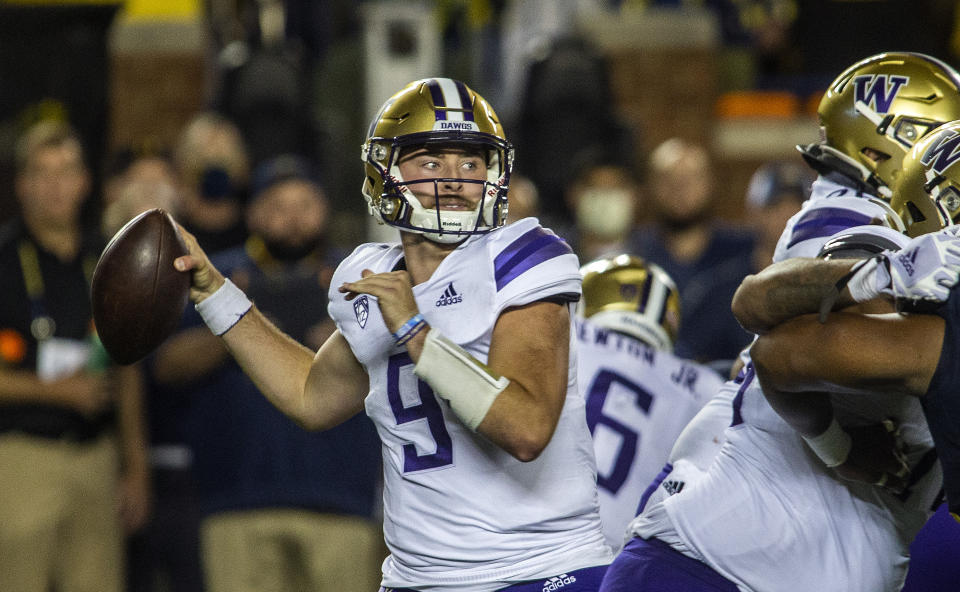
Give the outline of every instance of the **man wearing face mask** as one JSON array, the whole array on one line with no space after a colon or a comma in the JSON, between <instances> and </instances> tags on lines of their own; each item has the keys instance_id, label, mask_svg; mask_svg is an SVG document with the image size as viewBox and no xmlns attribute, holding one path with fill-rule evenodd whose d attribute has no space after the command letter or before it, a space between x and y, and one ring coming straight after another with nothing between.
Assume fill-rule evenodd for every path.
<instances>
[{"instance_id":1,"label":"man wearing face mask","mask_svg":"<svg viewBox=\"0 0 960 592\"><path fill-rule=\"evenodd\" d=\"M638 183L633 171L626 166L609 159L593 157L584 163L567 193L567 205L574 214L576 222L574 231L566 236L582 261L590 261L602 256L625 251L634 222L638 193Z\"/></svg>"},{"instance_id":2,"label":"man wearing face mask","mask_svg":"<svg viewBox=\"0 0 960 592\"><path fill-rule=\"evenodd\" d=\"M740 281L750 273L754 239L752 235L718 223L713 212L715 196L713 167L707 150L701 145L678 138L672 138L657 146L650 155L648 188L644 202L647 212L652 215L651 223L637 229L632 238L630 252L660 265L675 281L679 289L685 320L675 344L676 355L713 365L724 374L751 338L737 323L730 310L732 296Z\"/></svg>"},{"instance_id":3,"label":"man wearing face mask","mask_svg":"<svg viewBox=\"0 0 960 592\"><path fill-rule=\"evenodd\" d=\"M174 162L181 182L180 193L182 200L178 214L178 221L193 234L203 239L212 253L241 245L247 237L247 230L244 224L244 207L247 195L249 171L248 152L239 128L230 120L214 112L201 112L189 121L181 133L174 151Z\"/></svg>"},{"instance_id":4,"label":"man wearing face mask","mask_svg":"<svg viewBox=\"0 0 960 592\"><path fill-rule=\"evenodd\" d=\"M372 422L360 415L331 430L322 432L305 431L266 400L229 354L220 339L207 330L192 306L188 308L183 329L159 348L153 366L156 380L174 396L188 397L192 401L182 421L189 426L197 495L201 514L201 548L208 591L241 591L251 575L280 589L375 590L381 554L380 529L372 519L380 473L379 443ZM325 245L324 236L328 212L327 199L308 162L286 154L260 164L251 177L252 198L245 215L250 236L242 247L222 251L211 260L252 298L271 321L300 343L317 350L335 328L327 313L327 290L340 254Z\"/></svg>"}]
</instances>

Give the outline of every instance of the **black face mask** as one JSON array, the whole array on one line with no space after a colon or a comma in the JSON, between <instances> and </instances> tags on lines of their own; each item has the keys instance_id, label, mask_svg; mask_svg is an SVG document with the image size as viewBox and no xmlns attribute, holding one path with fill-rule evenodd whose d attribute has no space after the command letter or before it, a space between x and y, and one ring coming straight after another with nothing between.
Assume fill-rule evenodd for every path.
<instances>
[{"instance_id":1,"label":"black face mask","mask_svg":"<svg viewBox=\"0 0 960 592\"><path fill-rule=\"evenodd\" d=\"M298 245L292 245L279 241L263 238L262 240L267 251L272 258L278 261L286 263L292 263L304 259L316 251L320 248L321 239L318 237Z\"/></svg>"},{"instance_id":2,"label":"black face mask","mask_svg":"<svg viewBox=\"0 0 960 592\"><path fill-rule=\"evenodd\" d=\"M203 199L214 201L229 198L234 195L234 185L227 171L221 167L217 166L207 166L202 172L200 178L200 194Z\"/></svg>"}]
</instances>

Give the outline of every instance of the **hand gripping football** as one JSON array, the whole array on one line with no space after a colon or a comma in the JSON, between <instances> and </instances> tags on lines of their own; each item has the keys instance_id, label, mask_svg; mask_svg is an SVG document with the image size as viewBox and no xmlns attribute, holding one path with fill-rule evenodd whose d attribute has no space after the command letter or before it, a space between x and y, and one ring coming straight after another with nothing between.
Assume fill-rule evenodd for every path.
<instances>
[{"instance_id":1,"label":"hand gripping football","mask_svg":"<svg viewBox=\"0 0 960 592\"><path fill-rule=\"evenodd\" d=\"M114 235L102 253L93 274L91 286L91 294L94 322L99 337L104 347L113 359L120 364L131 364L143 358L163 342L178 326L189 297L190 274L174 270L173 262L177 257L187 254L188 250L172 218L162 209L151 209L133 218Z\"/></svg>"}]
</instances>

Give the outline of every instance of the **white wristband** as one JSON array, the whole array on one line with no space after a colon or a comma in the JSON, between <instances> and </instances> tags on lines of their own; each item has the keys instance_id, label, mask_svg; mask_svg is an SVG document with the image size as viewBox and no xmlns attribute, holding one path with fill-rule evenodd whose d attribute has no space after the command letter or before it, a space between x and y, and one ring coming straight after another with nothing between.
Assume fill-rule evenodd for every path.
<instances>
[{"instance_id":1,"label":"white wristband","mask_svg":"<svg viewBox=\"0 0 960 592\"><path fill-rule=\"evenodd\" d=\"M224 284L214 293L194 306L209 329L217 336L221 336L234 326L251 308L252 303L239 288L226 278Z\"/></svg>"},{"instance_id":2,"label":"white wristband","mask_svg":"<svg viewBox=\"0 0 960 592\"><path fill-rule=\"evenodd\" d=\"M415 374L429 384L437 395L448 401L452 410L468 428L475 431L486 415L496 398L509 384L509 379L495 375L484 365L459 346L441 335L437 329L431 328L428 332L418 361L414 369Z\"/></svg>"},{"instance_id":3,"label":"white wristband","mask_svg":"<svg viewBox=\"0 0 960 592\"><path fill-rule=\"evenodd\" d=\"M834 417L826 430L818 436L808 437L803 435L803 438L816 455L829 467L833 468L846 462L852 447L852 437L842 428Z\"/></svg>"},{"instance_id":4,"label":"white wristband","mask_svg":"<svg viewBox=\"0 0 960 592\"><path fill-rule=\"evenodd\" d=\"M858 263L859 267L851 277L847 285L848 290L852 299L856 302L863 302L871 300L877 297L880 293L878 286L877 288L878 279L875 275L880 271L878 268L879 262L875 257L868 260Z\"/></svg>"}]
</instances>

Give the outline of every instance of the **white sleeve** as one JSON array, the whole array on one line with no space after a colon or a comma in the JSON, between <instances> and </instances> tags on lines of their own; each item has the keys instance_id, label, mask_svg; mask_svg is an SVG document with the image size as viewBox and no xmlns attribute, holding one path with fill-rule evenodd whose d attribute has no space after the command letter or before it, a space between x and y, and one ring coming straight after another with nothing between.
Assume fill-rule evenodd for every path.
<instances>
[{"instance_id":1,"label":"white sleeve","mask_svg":"<svg viewBox=\"0 0 960 592\"><path fill-rule=\"evenodd\" d=\"M579 260L565 241L550 230L542 227L533 219L526 219L502 229L490 244L496 293L495 303L498 311L514 306L519 306L549 297L556 297L574 302L579 299L581 291L581 278L579 270Z\"/></svg>"}]
</instances>

